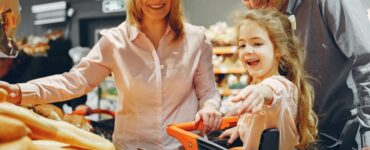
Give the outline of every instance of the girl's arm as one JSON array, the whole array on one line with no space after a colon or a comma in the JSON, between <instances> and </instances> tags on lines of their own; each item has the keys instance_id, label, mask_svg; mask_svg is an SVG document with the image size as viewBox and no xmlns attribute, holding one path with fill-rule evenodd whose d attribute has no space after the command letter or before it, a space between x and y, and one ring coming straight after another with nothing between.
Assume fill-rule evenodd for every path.
<instances>
[{"instance_id":1,"label":"girl's arm","mask_svg":"<svg viewBox=\"0 0 370 150\"><path fill-rule=\"evenodd\" d=\"M243 89L237 96L232 99L233 102L237 102L242 101L242 104L231 114L236 115L240 115L244 113L249 112L254 113L260 111L264 105L271 106L269 107L274 107L276 103L284 99L287 99L287 97L292 96L297 97L297 90L293 84L293 83L283 77L279 76L274 76L263 80L259 85L250 85ZM293 102L287 102L290 103L295 103ZM296 97L292 99L297 99Z\"/></svg>"},{"instance_id":2,"label":"girl's arm","mask_svg":"<svg viewBox=\"0 0 370 150\"><path fill-rule=\"evenodd\" d=\"M246 112L250 112L254 113L260 111L264 105L268 105L269 107L272 103L273 99L273 92L271 88L271 87L264 85L250 85L246 87L237 95L238 96L233 97L232 102L237 102L242 101L242 104L237 108L236 113L240 115Z\"/></svg>"}]
</instances>

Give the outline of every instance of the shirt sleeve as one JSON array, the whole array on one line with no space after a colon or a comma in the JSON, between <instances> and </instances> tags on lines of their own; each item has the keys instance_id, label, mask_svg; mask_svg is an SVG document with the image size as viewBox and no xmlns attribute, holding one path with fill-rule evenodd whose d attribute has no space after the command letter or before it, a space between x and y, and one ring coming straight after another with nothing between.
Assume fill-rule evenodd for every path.
<instances>
[{"instance_id":1,"label":"shirt sleeve","mask_svg":"<svg viewBox=\"0 0 370 150\"><path fill-rule=\"evenodd\" d=\"M353 61L352 68L352 76L355 85L348 85L355 88L355 96L358 98L360 105L370 105L370 41L370 21L367 17L366 9L370 7L369 2L361 1L360 0L354 1L337 0L333 1L322 1L321 7L323 19L332 35L340 51L349 59Z\"/></svg>"},{"instance_id":2,"label":"shirt sleeve","mask_svg":"<svg viewBox=\"0 0 370 150\"><path fill-rule=\"evenodd\" d=\"M280 103L286 103L290 112L291 112L294 117L296 117L297 111L298 90L294 84L290 81L286 79L283 77L278 76L274 76L264 80L259 84L261 85L265 85L271 88L273 92L273 100L272 104L269 108L276 109L281 106Z\"/></svg>"},{"instance_id":3,"label":"shirt sleeve","mask_svg":"<svg viewBox=\"0 0 370 150\"><path fill-rule=\"evenodd\" d=\"M55 75L38 79L32 80L26 83L18 84L21 90L22 98L21 105L30 104L34 104L49 103L61 101L71 99L85 94L90 91L109 75L111 71L112 51L113 48L108 39L104 36L92 49L87 56L83 58L79 64L74 67L68 72L59 75Z\"/></svg>"},{"instance_id":4,"label":"shirt sleeve","mask_svg":"<svg viewBox=\"0 0 370 150\"><path fill-rule=\"evenodd\" d=\"M197 96L199 100L200 106L200 108L207 107L205 106L215 108L218 110L220 108L221 102L220 95L217 89L215 80L214 75L212 60L212 47L210 42L206 41L204 36L204 39L200 47L201 48L201 52L200 61L198 65L197 69L195 73L194 82Z\"/></svg>"}]
</instances>

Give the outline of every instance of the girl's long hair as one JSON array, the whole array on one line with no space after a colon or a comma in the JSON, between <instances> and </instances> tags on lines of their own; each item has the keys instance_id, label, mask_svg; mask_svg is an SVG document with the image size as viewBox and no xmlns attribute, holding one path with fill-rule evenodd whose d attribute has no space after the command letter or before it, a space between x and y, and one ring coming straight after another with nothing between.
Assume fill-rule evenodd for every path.
<instances>
[{"instance_id":1,"label":"girl's long hair","mask_svg":"<svg viewBox=\"0 0 370 150\"><path fill-rule=\"evenodd\" d=\"M185 18L183 12L182 0L172 0L172 4L171 9L166 18L167 21L172 30L175 32L175 40L183 38L185 25ZM129 24L139 27L143 18L143 13L141 9L140 0L126 0L126 17Z\"/></svg>"},{"instance_id":2,"label":"girl's long hair","mask_svg":"<svg viewBox=\"0 0 370 150\"><path fill-rule=\"evenodd\" d=\"M315 142L317 138L317 117L312 108L313 104L314 94L312 85L309 82L310 77L304 69L304 54L303 49L293 31L291 23L287 17L275 9L255 9L253 10L249 10L246 16L242 20L237 27L238 31L245 20L249 20L254 21L267 30L269 37L272 42L279 61L279 73L291 81L297 86L299 94L298 96L297 115L297 127L300 137L299 143L295 148L304 149L311 143Z\"/></svg>"}]
</instances>

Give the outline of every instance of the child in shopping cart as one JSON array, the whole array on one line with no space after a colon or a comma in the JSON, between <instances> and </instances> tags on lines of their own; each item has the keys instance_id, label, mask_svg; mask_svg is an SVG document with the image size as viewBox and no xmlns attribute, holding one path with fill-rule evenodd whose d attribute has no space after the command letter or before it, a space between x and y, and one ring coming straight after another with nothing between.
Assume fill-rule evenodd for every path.
<instances>
[{"instance_id":1,"label":"child in shopping cart","mask_svg":"<svg viewBox=\"0 0 370 150\"><path fill-rule=\"evenodd\" d=\"M268 128L277 128L279 131L279 149L284 150L296 149L305 149L310 143L314 142L317 136L317 117L312 109L313 97L313 89L308 81L308 77L303 65L304 59L303 54L303 50L293 32L295 23L290 21L287 17L275 10L259 9L261 10L250 10L246 16L241 20L237 27L238 37L239 57L247 70L247 74L250 78L249 85L240 92L237 96L233 98L233 102L237 102L241 101L241 105L235 110L236 114L241 115L237 126L227 130L220 136L222 138L230 136L228 143L232 143L239 136L244 144L243 149L251 149L256 150L260 141L260 137L263 131Z\"/></svg>"}]
</instances>

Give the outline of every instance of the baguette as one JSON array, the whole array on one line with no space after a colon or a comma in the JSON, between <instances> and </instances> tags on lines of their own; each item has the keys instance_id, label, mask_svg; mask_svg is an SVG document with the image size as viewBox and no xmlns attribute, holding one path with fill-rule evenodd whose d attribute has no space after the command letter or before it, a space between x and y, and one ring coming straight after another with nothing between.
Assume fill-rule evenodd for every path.
<instances>
[{"instance_id":1,"label":"baguette","mask_svg":"<svg viewBox=\"0 0 370 150\"><path fill-rule=\"evenodd\" d=\"M67 122L74 125L75 126L79 128L87 131L91 131L93 129L91 125L87 119L85 119L85 116L74 114L68 114L63 117L63 121Z\"/></svg>"},{"instance_id":2,"label":"baguette","mask_svg":"<svg viewBox=\"0 0 370 150\"><path fill-rule=\"evenodd\" d=\"M0 143L4 142L8 142L14 140L16 140L28 135L30 133L30 129L28 129L24 123L20 121L6 116L0 115Z\"/></svg>"},{"instance_id":3,"label":"baguette","mask_svg":"<svg viewBox=\"0 0 370 150\"><path fill-rule=\"evenodd\" d=\"M55 106L51 104L39 104L41 105L37 105L33 107L34 112L36 112L36 113L41 115L47 118L55 120L62 120L62 119L64 115L63 111L58 107Z\"/></svg>"},{"instance_id":4,"label":"baguette","mask_svg":"<svg viewBox=\"0 0 370 150\"><path fill-rule=\"evenodd\" d=\"M67 144L54 141L46 140L33 140L32 142L35 146L37 150L81 150L80 148L72 147L71 146Z\"/></svg>"},{"instance_id":5,"label":"baguette","mask_svg":"<svg viewBox=\"0 0 370 150\"><path fill-rule=\"evenodd\" d=\"M29 110L15 105L10 103L0 103L0 114L8 116L22 121L30 128L32 132L31 137L36 139L47 140L52 140L78 147L93 150L114 150L115 148L113 144L109 141L99 136L87 131L78 128L68 123L61 121L57 121L45 118Z\"/></svg>"},{"instance_id":6,"label":"baguette","mask_svg":"<svg viewBox=\"0 0 370 150\"><path fill-rule=\"evenodd\" d=\"M7 142L0 143L0 150L36 150L36 149L32 142L30 138L26 136L23 137L19 139Z\"/></svg>"},{"instance_id":7,"label":"baguette","mask_svg":"<svg viewBox=\"0 0 370 150\"><path fill-rule=\"evenodd\" d=\"M0 102L3 102L7 100L8 92L5 90L1 88L0 89Z\"/></svg>"}]
</instances>

